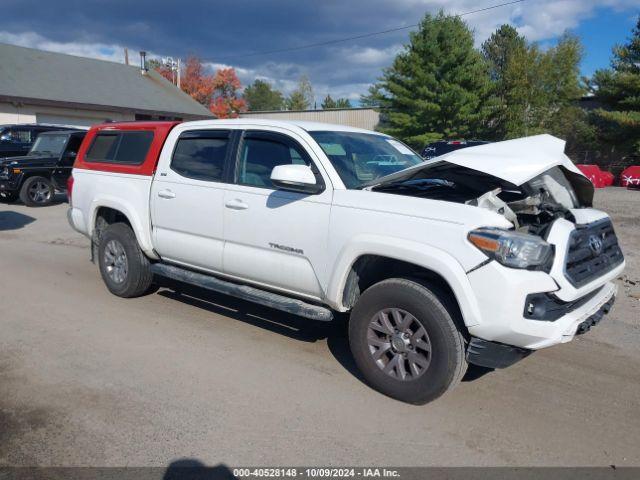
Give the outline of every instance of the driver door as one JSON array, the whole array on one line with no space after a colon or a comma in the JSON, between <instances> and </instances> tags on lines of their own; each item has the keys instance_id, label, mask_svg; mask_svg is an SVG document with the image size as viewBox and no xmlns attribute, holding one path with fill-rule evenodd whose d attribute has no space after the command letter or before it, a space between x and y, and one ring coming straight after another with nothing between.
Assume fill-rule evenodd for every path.
<instances>
[{"instance_id":1,"label":"driver door","mask_svg":"<svg viewBox=\"0 0 640 480\"><path fill-rule=\"evenodd\" d=\"M280 289L285 291L315 298L322 298L321 279L324 273L324 255L327 247L328 231L332 194L330 184L319 171L310 154L299 141L286 134L272 131L251 130L244 132L238 150L235 168L234 183L227 186L224 199L224 222L225 244L223 257L225 273L246 281ZM306 194L276 189L269 178L275 165L296 164L309 164L315 171L317 180L326 186L319 194Z\"/></svg>"}]
</instances>

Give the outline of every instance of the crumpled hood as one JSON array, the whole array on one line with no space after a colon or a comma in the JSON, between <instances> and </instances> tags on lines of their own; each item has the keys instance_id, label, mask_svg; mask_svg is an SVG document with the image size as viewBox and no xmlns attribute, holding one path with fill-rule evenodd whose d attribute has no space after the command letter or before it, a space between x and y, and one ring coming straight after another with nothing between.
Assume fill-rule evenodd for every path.
<instances>
[{"instance_id":1,"label":"crumpled hood","mask_svg":"<svg viewBox=\"0 0 640 480\"><path fill-rule=\"evenodd\" d=\"M510 140L456 150L437 159L484 172L519 186L534 178L554 166L562 166L573 172L581 174L579 170L564 153L565 141L547 134L539 135Z\"/></svg>"},{"instance_id":2,"label":"crumpled hood","mask_svg":"<svg viewBox=\"0 0 640 480\"><path fill-rule=\"evenodd\" d=\"M567 172L568 176L583 204L590 205L593 197L593 187L591 183L564 153L565 141L547 134L542 134L456 150L402 171L380 178L375 181L376 186L397 182L412 178L419 171L430 168L442 162L446 162L488 174L517 186L522 185L555 166L563 167Z\"/></svg>"}]
</instances>

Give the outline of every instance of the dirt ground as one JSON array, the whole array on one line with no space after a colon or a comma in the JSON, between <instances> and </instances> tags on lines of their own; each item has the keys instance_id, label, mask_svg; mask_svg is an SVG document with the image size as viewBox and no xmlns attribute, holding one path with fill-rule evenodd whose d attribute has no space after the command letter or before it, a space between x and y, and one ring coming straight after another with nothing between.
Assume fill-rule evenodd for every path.
<instances>
[{"instance_id":1,"label":"dirt ground","mask_svg":"<svg viewBox=\"0 0 640 480\"><path fill-rule=\"evenodd\" d=\"M180 458L196 459L207 465L280 465L479 466L485 465L640 466L640 193L613 188L597 191L595 206L611 213L628 263L614 310L596 328L572 342L535 353L509 369L482 374L472 371L452 393L427 406L408 406L378 394L363 383L350 358L343 325L320 324L196 289L178 294L168 287L143 298L126 300L109 295L95 266L89 262L89 241L68 228L65 203L40 210L0 203L0 465L166 466Z\"/></svg>"}]
</instances>

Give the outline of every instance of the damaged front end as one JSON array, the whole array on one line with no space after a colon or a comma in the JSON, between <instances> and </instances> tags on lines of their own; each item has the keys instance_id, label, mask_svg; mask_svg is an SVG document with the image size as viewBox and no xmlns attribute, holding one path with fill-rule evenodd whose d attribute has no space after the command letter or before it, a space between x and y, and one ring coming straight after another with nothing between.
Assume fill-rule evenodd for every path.
<instances>
[{"instance_id":1,"label":"damaged front end","mask_svg":"<svg viewBox=\"0 0 640 480\"><path fill-rule=\"evenodd\" d=\"M577 170L563 152L564 142L546 135L469 148L443 156L438 160L405 170L378 180L375 185L369 186L370 190L465 204L493 211L505 217L517 231L543 237L552 223L560 218L576 223L572 211L578 208L591 207L593 198L593 187L590 181ZM533 145L540 147L542 159L531 153ZM505 144L510 144L511 148L505 148ZM528 154L517 154L524 151Z\"/></svg>"}]
</instances>

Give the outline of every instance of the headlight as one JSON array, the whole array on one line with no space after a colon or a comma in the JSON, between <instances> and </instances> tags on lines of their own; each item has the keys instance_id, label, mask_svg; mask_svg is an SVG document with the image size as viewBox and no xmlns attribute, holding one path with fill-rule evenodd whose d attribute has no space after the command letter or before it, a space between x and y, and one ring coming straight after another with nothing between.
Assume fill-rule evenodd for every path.
<instances>
[{"instance_id":1,"label":"headlight","mask_svg":"<svg viewBox=\"0 0 640 480\"><path fill-rule=\"evenodd\" d=\"M518 232L487 228L480 228L469 233L468 237L469 241L489 257L508 267L522 269L543 267L553 256L553 246L538 237Z\"/></svg>"}]
</instances>

